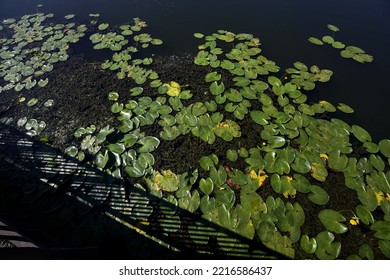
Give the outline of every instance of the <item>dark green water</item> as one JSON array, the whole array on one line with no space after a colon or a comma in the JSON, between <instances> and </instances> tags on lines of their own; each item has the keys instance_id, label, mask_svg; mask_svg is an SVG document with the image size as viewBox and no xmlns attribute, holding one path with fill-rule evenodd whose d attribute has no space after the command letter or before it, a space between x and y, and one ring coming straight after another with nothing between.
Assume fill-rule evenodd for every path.
<instances>
[{"instance_id":1,"label":"dark green water","mask_svg":"<svg viewBox=\"0 0 390 280\"><path fill-rule=\"evenodd\" d=\"M44 5L38 11L47 13L51 12L60 17L72 12L82 19L88 19L88 13L101 13L101 20L114 24L122 24L138 16L149 24L148 32L164 41L159 53L166 55L183 55L196 52L199 43L193 36L193 32L211 33L221 29L237 32L252 33L261 39L263 54L283 68L290 67L293 62L298 60L310 65L315 64L322 68L327 68L335 71L331 82L319 86L314 92L310 93L312 100L327 100L336 104L341 101L355 108L355 114L341 117L351 124L359 124L368 130L376 141L385 138L390 138L390 79L388 75L390 35L390 2L386 0L331 0L327 1L289 0L258 1L252 0L207 0L160 0L73 0L63 1L41 0L0 0L0 19L20 16L37 12L37 4ZM374 57L374 62L370 64L360 64L352 60L342 59L338 51L327 46L319 47L310 44L306 39L311 36L321 36L329 33L326 27L328 23L336 24L341 30L335 37L347 45L359 46Z\"/></svg>"}]
</instances>

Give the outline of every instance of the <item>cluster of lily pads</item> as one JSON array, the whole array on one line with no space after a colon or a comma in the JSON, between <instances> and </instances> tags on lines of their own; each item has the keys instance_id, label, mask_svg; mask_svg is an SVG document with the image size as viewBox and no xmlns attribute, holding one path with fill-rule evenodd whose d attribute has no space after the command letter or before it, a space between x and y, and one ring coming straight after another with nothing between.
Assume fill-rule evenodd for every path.
<instances>
[{"instance_id":1,"label":"cluster of lily pads","mask_svg":"<svg viewBox=\"0 0 390 280\"><path fill-rule=\"evenodd\" d=\"M0 92L12 89L19 91L26 89L28 90L37 85L41 87L47 86L48 78L45 78L45 74L53 70L53 66L56 62L68 60L68 52L69 44L78 42L80 37L84 36L87 26L83 24L77 25L73 22L53 24L47 23L47 19L53 17L53 14L36 13L31 15L25 15L18 22L16 19L10 18L3 20L1 28L5 36L0 39L0 56L1 60L0 71L0 77L4 80L5 84L0 87ZM69 21L75 15L66 15L65 20Z\"/></svg>"},{"instance_id":2,"label":"cluster of lily pads","mask_svg":"<svg viewBox=\"0 0 390 280\"><path fill-rule=\"evenodd\" d=\"M326 119L321 116L338 111L351 114L354 110L342 102L336 106L326 101L309 102L306 93L314 89L317 82L327 82L333 74L332 70L322 69L315 65L309 67L301 62L296 62L282 74L275 63L261 55L260 40L249 34L236 34L221 30L211 35L193 34L198 38L206 38L194 60L194 64L211 69L204 79L209 88L206 93L194 93L174 81L164 83L152 81L149 86L159 94L154 100L150 97L137 97L144 93L142 85L146 80L139 81L140 86L130 89L130 98L125 104L118 102L119 94L111 91L107 97L114 102L110 110L119 117L116 128L105 127L95 135L88 128L75 131L78 136L83 136L81 152L88 151L95 155L95 164L117 177L127 175L139 179L138 187L161 199L161 212L160 225L167 234L180 230L181 221L179 208L198 214L199 219L189 225L188 235L195 243L204 245L215 237L223 249L228 250L248 248L233 238L229 239L224 232L205 227L200 220L204 219L249 239L259 240L271 249L294 259L296 247L308 254L313 254L320 259L336 259L343 248L336 235L355 229L350 225L362 226L374 230L380 249L385 256L390 257L389 219L390 207L390 140L382 140L375 144L366 130L357 125L350 125L337 118ZM153 170L154 158L152 153L159 145L160 141L157 137L147 136L140 130L144 126L159 125L161 139L167 141L174 140L180 135L191 133L211 145L217 136L229 142L241 136L239 121L253 122L253 129L258 130L258 139L254 139L253 147L239 147L226 151L226 155L204 155L192 173L175 174L172 170ZM334 210L326 208L330 198L322 183L326 182L330 171L343 173L346 187L357 193L360 202L355 209ZM309 201L323 208L317 215L324 228L314 236L300 230L305 222L305 210L294 199L298 193L306 195ZM363 244L360 251L350 258L372 258L374 250L367 244ZM135 208L143 207L141 220L147 219L154 210L147 199ZM353 156L352 141L359 141L369 156ZM276 195L260 196L261 188L271 188ZM204 102L190 102L194 94L204 94ZM375 220L372 213L378 209L383 212L383 220ZM233 166L239 161L244 161L247 167L243 170ZM209 174L206 178L199 177L199 168ZM74 146L70 151L74 155L81 155ZM219 158L227 156L228 161L221 162ZM198 232L208 232L200 238Z\"/></svg>"},{"instance_id":3,"label":"cluster of lily pads","mask_svg":"<svg viewBox=\"0 0 390 280\"><path fill-rule=\"evenodd\" d=\"M372 62L373 60L373 56L368 54L362 49L358 47L354 46L347 46L343 43L334 39L334 33L340 31L340 29L336 26L328 23L327 28L333 32L333 36L326 35L319 39L316 37L310 37L308 38L309 42L310 42L316 45L324 45L324 43L331 45L333 48L337 49L341 49L340 55L344 58L351 58L356 61L360 63Z\"/></svg>"},{"instance_id":4,"label":"cluster of lily pads","mask_svg":"<svg viewBox=\"0 0 390 280\"><path fill-rule=\"evenodd\" d=\"M152 38L150 34L146 33L134 34L140 31L148 25L143 21L138 18L134 18L134 24L132 25L127 24L119 26L120 33L113 31L105 33L99 33L109 29L109 23L102 23L98 25L99 32L91 35L90 39L94 45L94 49L109 49L115 53L112 55L112 59L104 61L101 66L104 69L109 69L113 71L117 71L117 77L122 80L126 77L132 78L137 84L143 84L148 78L154 81L153 85L158 87L161 83L158 79L157 73L149 69L149 71L143 67L151 64L153 60L152 58L148 57L141 59L136 55L140 46L143 50L151 45L162 45L162 40L156 38Z\"/></svg>"}]
</instances>

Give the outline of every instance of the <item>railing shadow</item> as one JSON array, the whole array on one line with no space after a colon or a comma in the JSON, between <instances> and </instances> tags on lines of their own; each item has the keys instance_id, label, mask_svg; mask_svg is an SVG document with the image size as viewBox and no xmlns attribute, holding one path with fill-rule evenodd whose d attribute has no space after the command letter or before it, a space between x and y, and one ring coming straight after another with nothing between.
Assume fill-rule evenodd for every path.
<instances>
[{"instance_id":1,"label":"railing shadow","mask_svg":"<svg viewBox=\"0 0 390 280\"><path fill-rule=\"evenodd\" d=\"M191 227L191 222L184 223L173 218L165 217L163 220L165 231L160 230L157 225L149 224L143 218L150 214L150 210L144 210L156 201L172 208L176 206L152 196L142 189L112 177L89 164L79 162L65 155L59 150L39 141L35 141L23 133L8 125L0 124L0 209L10 221L17 221L27 227L36 231L35 239L39 248L35 250L20 250L13 248L0 250L0 258L77 259L211 259L245 258L285 259L286 257L206 220L197 218L196 234L192 230L191 238L181 228ZM224 232L224 236L218 238L218 252L208 250L213 239L208 236L217 232ZM192 214L183 209L179 209L180 219L189 220ZM61 245L50 243L44 236L54 236L59 240ZM168 234L180 228L177 234Z\"/></svg>"}]
</instances>

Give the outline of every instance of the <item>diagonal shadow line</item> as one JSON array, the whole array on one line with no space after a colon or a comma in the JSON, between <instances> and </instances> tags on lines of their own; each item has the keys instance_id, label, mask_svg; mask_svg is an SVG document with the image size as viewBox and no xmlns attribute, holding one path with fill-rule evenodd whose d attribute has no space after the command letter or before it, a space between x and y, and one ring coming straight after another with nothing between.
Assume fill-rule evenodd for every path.
<instances>
[{"instance_id":1,"label":"diagonal shadow line","mask_svg":"<svg viewBox=\"0 0 390 280\"><path fill-rule=\"evenodd\" d=\"M100 212L131 229L151 241L171 249L194 256L193 251L188 243L188 238L172 240L169 236L155 232L150 233L148 226L141 223L138 219L125 214L128 207L132 213L135 206L139 207L138 211L134 211L139 217L146 216L147 212L143 213L142 204L149 203L149 200L158 200L160 204L173 209L177 207L158 198L139 188L134 187L127 181L119 180L95 168L91 165L78 162L74 159L66 156L59 150L33 139L10 126L2 124L0 128L0 157L4 162L30 174L39 179L41 184L26 184L23 189L23 203L31 203L42 197L64 196L69 197L87 206L94 211ZM204 219L198 219L202 224L202 229L194 236L200 240L204 240L209 237L208 231L213 232L224 232L226 236L226 242L219 241L221 247L229 251L237 249L236 255L249 258L254 256L245 255L244 250L240 251L237 247L232 245L232 240L250 245L263 252L256 257L271 259L285 259L286 257L263 246ZM53 212L62 208L65 204L47 203ZM178 224L177 220L167 218L166 224L172 225L172 229L177 228ZM179 209L181 214L189 217L193 214L184 209Z\"/></svg>"}]
</instances>

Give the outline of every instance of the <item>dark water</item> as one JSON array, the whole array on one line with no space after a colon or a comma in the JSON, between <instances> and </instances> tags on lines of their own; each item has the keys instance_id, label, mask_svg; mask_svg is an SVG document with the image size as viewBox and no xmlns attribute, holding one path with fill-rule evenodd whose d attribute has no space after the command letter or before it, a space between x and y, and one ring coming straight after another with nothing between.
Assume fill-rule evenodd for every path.
<instances>
[{"instance_id":1,"label":"dark water","mask_svg":"<svg viewBox=\"0 0 390 280\"><path fill-rule=\"evenodd\" d=\"M177 55L196 52L199 41L193 38L193 32L211 33L221 29L237 32L252 33L261 39L263 54L283 68L290 67L293 62L298 60L310 65L315 64L322 68L327 68L335 71L331 82L320 86L312 94L312 101L325 99L334 103L343 102L355 108L355 114L341 117L351 124L358 124L367 129L377 141L383 138L390 138L390 78L388 68L390 64L389 46L390 42L390 0L330 0L326 1L306 0L274 0L270 1L252 0L117 0L70 0L64 1L42 0L0 0L0 18L20 16L37 12L37 4L44 4L38 11L51 12L60 17L73 12L80 18L87 19L89 13L101 13L101 20L114 24L123 24L138 16L149 24L148 32L154 36L164 40L164 45L160 48L162 54ZM306 40L310 36L320 37L328 33L326 26L329 22L336 25L342 30L335 37L346 44L359 46L374 57L374 63L362 65L352 60L347 60L340 57L338 51L327 46L318 47L311 44Z\"/></svg>"}]
</instances>

